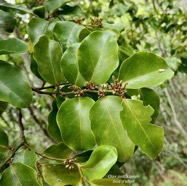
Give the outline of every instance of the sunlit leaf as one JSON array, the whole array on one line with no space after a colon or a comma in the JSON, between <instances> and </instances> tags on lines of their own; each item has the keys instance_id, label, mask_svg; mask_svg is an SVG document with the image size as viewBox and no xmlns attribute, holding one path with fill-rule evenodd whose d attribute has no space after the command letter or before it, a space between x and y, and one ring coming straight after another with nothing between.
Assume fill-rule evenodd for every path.
<instances>
[{"instance_id":1,"label":"sunlit leaf","mask_svg":"<svg viewBox=\"0 0 187 186\"><path fill-rule=\"evenodd\" d=\"M127 100L123 100L122 104L123 108L123 111L121 111L121 119L124 127L127 131L129 137L133 142L135 144L139 146L141 151L143 152L152 158L155 158L161 151L163 146L164 134L163 128L159 126L150 123L151 121L151 116L154 112L154 110L149 106L144 106L142 101L138 100L133 100L125 99Z\"/></svg>"},{"instance_id":2,"label":"sunlit leaf","mask_svg":"<svg viewBox=\"0 0 187 186\"><path fill-rule=\"evenodd\" d=\"M123 127L122 122L120 117L120 113L123 109L122 105L121 104L122 100L120 97L114 96L107 96L105 97L100 99L95 103L90 112L91 125L93 133L94 133L96 141L98 145L111 145L115 147L117 149L118 153L118 157L119 161L125 161L130 158L133 154L134 150L134 144L130 139L127 134L127 132Z\"/></svg>"},{"instance_id":3,"label":"sunlit leaf","mask_svg":"<svg viewBox=\"0 0 187 186\"><path fill-rule=\"evenodd\" d=\"M137 89L145 87L151 87L156 86L161 84L168 79L170 79L174 74L172 70L167 66L167 64L164 59L152 53L146 52L137 52L123 62L120 68L119 79L124 81L128 83L127 88L133 89Z\"/></svg>"},{"instance_id":4,"label":"sunlit leaf","mask_svg":"<svg viewBox=\"0 0 187 186\"><path fill-rule=\"evenodd\" d=\"M118 57L118 53L117 36L115 32L109 30L105 30L103 31L96 31L92 33L87 37L83 40L78 50L78 58L79 70L84 79L88 81L93 82L96 84L101 84L106 82L109 78L112 73L118 66L119 62Z\"/></svg>"},{"instance_id":5,"label":"sunlit leaf","mask_svg":"<svg viewBox=\"0 0 187 186\"><path fill-rule=\"evenodd\" d=\"M66 145L71 148L75 150L88 150L94 147L95 143L94 137L91 130L91 123L89 117L89 112L94 103L94 102L91 98L85 97L78 97L76 98L68 99L63 102L58 112L57 117L57 122L60 129L62 138Z\"/></svg>"},{"instance_id":6,"label":"sunlit leaf","mask_svg":"<svg viewBox=\"0 0 187 186\"><path fill-rule=\"evenodd\" d=\"M84 175L85 176L90 180L99 179L103 178L110 169L115 163L117 160L117 152L116 148L113 147L108 145L101 145L94 150L89 159L86 163L80 166L81 169Z\"/></svg>"}]
</instances>

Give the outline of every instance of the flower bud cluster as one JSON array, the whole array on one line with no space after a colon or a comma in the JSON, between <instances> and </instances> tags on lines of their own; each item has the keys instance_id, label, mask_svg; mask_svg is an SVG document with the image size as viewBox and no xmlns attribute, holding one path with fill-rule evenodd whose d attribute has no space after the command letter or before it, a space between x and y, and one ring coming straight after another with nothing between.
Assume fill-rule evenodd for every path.
<instances>
[{"instance_id":1,"label":"flower bud cluster","mask_svg":"<svg viewBox=\"0 0 187 186\"><path fill-rule=\"evenodd\" d=\"M74 158L67 158L69 159L65 159L64 162L65 168L72 169L73 169L76 163L76 159Z\"/></svg>"}]
</instances>

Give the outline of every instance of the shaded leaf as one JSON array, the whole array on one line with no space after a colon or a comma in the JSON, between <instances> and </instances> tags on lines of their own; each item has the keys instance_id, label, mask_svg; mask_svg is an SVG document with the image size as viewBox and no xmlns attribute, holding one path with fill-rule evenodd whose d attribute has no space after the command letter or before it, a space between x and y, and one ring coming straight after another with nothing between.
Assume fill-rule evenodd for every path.
<instances>
[{"instance_id":1,"label":"shaded leaf","mask_svg":"<svg viewBox=\"0 0 187 186\"><path fill-rule=\"evenodd\" d=\"M58 142L61 142L62 140L60 130L57 123L56 118L58 110L57 103L54 101L52 104L52 109L50 113L49 112L48 120L48 124L47 129L50 136Z\"/></svg>"},{"instance_id":2,"label":"shaded leaf","mask_svg":"<svg viewBox=\"0 0 187 186\"><path fill-rule=\"evenodd\" d=\"M101 145L94 150L89 159L85 164L81 165L80 166L84 176L85 176L89 179L88 180L100 179L106 175L106 174L115 163L116 163L117 159L117 152L116 148L113 147L108 145Z\"/></svg>"},{"instance_id":3,"label":"shaded leaf","mask_svg":"<svg viewBox=\"0 0 187 186\"><path fill-rule=\"evenodd\" d=\"M45 156L56 158L60 159L64 159L69 158L70 154L72 150L68 148L65 144L61 143L59 143L55 145L52 145L46 149L43 153Z\"/></svg>"},{"instance_id":4,"label":"shaded leaf","mask_svg":"<svg viewBox=\"0 0 187 186\"><path fill-rule=\"evenodd\" d=\"M59 85L63 80L64 82L64 77L61 69L60 62L62 55L62 49L59 44L59 43L53 40L51 40L46 36L42 36L37 43L34 48L34 58L36 61L38 66L38 70L40 74L43 78L45 80L49 83L53 85Z\"/></svg>"},{"instance_id":5,"label":"shaded leaf","mask_svg":"<svg viewBox=\"0 0 187 186\"><path fill-rule=\"evenodd\" d=\"M28 166L21 163L13 163L3 172L2 177L0 181L0 185L5 186L5 185L10 186L40 186L37 179L37 172L33 169L29 167Z\"/></svg>"},{"instance_id":6,"label":"shaded leaf","mask_svg":"<svg viewBox=\"0 0 187 186\"><path fill-rule=\"evenodd\" d=\"M122 112L121 110L121 117L124 128L126 129L129 137L133 142L135 144L139 146L141 151L143 152L152 158L155 158L161 151L163 146L164 134L163 128L159 126L152 124L150 124L151 120L151 116L154 112L154 110L149 106L144 106L142 101L138 100L131 100L127 99L122 102L123 110Z\"/></svg>"},{"instance_id":7,"label":"shaded leaf","mask_svg":"<svg viewBox=\"0 0 187 186\"><path fill-rule=\"evenodd\" d=\"M27 30L31 41L32 41L33 44L36 44L41 36L42 36L46 33L49 22L45 20L40 18L34 18L36 17L32 18L28 24Z\"/></svg>"},{"instance_id":8,"label":"shaded leaf","mask_svg":"<svg viewBox=\"0 0 187 186\"><path fill-rule=\"evenodd\" d=\"M123 108L121 104L122 100L120 97L114 96L104 96L106 97L100 99L95 103L90 112L91 126L93 132L95 136L96 141L98 145L109 145L113 146L117 149L118 153L118 157L119 161L125 161L130 158L133 154L134 150L134 144L130 139L127 134L127 130L124 130L120 116L120 112L124 109Z\"/></svg>"},{"instance_id":9,"label":"shaded leaf","mask_svg":"<svg viewBox=\"0 0 187 186\"><path fill-rule=\"evenodd\" d=\"M2 114L6 109L8 105L8 103L3 101L0 101L0 117Z\"/></svg>"},{"instance_id":10,"label":"shaded leaf","mask_svg":"<svg viewBox=\"0 0 187 186\"><path fill-rule=\"evenodd\" d=\"M13 32L14 28L16 25L16 21L15 17L12 13L3 11L4 10L0 10L0 30L5 30L7 32Z\"/></svg>"},{"instance_id":11,"label":"shaded leaf","mask_svg":"<svg viewBox=\"0 0 187 186\"><path fill-rule=\"evenodd\" d=\"M0 128L0 153L2 153L6 151L7 149L6 148L9 144L9 142L7 134Z\"/></svg>"},{"instance_id":12,"label":"shaded leaf","mask_svg":"<svg viewBox=\"0 0 187 186\"><path fill-rule=\"evenodd\" d=\"M17 151L13 159L13 162L16 163L21 163L26 165L36 170L36 164L38 159L37 156L34 151L30 150L26 148L22 147L22 148L18 150L20 151Z\"/></svg>"},{"instance_id":13,"label":"shaded leaf","mask_svg":"<svg viewBox=\"0 0 187 186\"><path fill-rule=\"evenodd\" d=\"M78 43L79 41L79 36L82 30L86 28L83 26L70 21L57 21L53 31L54 33L54 38L61 43L62 43L63 46L68 47L75 43Z\"/></svg>"},{"instance_id":14,"label":"shaded leaf","mask_svg":"<svg viewBox=\"0 0 187 186\"><path fill-rule=\"evenodd\" d=\"M60 129L62 138L67 146L75 150L88 150L94 147L95 143L94 137L92 132L91 129L91 123L89 117L89 112L94 103L94 102L91 98L85 97L78 97L76 98L68 99L63 102L57 114L57 122Z\"/></svg>"},{"instance_id":15,"label":"shaded leaf","mask_svg":"<svg viewBox=\"0 0 187 186\"><path fill-rule=\"evenodd\" d=\"M13 105L17 107L22 107L20 108L28 107L32 99L32 92L28 82L25 76L22 71L18 68L6 62L2 61L0 61L0 100L11 103Z\"/></svg>"},{"instance_id":16,"label":"shaded leaf","mask_svg":"<svg viewBox=\"0 0 187 186\"><path fill-rule=\"evenodd\" d=\"M56 10L67 3L68 2L72 1L70 0L54 0L56 1L52 0L45 0L44 3L44 5L49 13L50 14L51 14Z\"/></svg>"},{"instance_id":17,"label":"shaded leaf","mask_svg":"<svg viewBox=\"0 0 187 186\"><path fill-rule=\"evenodd\" d=\"M45 164L47 165L42 165L43 175L44 179L49 185L56 186L72 185L76 185L80 180L80 176L78 168L76 166L73 168L71 169L67 168L66 169L64 164Z\"/></svg>"},{"instance_id":18,"label":"shaded leaf","mask_svg":"<svg viewBox=\"0 0 187 186\"><path fill-rule=\"evenodd\" d=\"M93 82L96 84L102 84L106 82L109 78L112 73L118 66L119 62L118 57L118 53L117 36L115 32L109 30L105 30L103 31L97 31L93 32L87 37L83 40L78 50L78 63L80 72L84 79L88 81Z\"/></svg>"},{"instance_id":19,"label":"shaded leaf","mask_svg":"<svg viewBox=\"0 0 187 186\"><path fill-rule=\"evenodd\" d=\"M77 43L69 47L64 53L62 57L61 64L63 71L64 75L68 82L70 82L72 84L80 87L84 85L86 81L81 75L79 72L77 58L77 50L80 45L80 44Z\"/></svg>"},{"instance_id":20,"label":"shaded leaf","mask_svg":"<svg viewBox=\"0 0 187 186\"><path fill-rule=\"evenodd\" d=\"M10 39L0 41L0 55L5 54L15 54L26 53L28 50L28 45L23 41L16 38L8 38Z\"/></svg>"},{"instance_id":21,"label":"shaded leaf","mask_svg":"<svg viewBox=\"0 0 187 186\"><path fill-rule=\"evenodd\" d=\"M155 123L156 120L160 112L160 102L159 97L155 91L151 89L147 88L143 88L139 90L140 96L140 98L143 102L145 106L150 105L154 110L154 112L152 116L151 115L152 119L151 123Z\"/></svg>"},{"instance_id":22,"label":"shaded leaf","mask_svg":"<svg viewBox=\"0 0 187 186\"><path fill-rule=\"evenodd\" d=\"M123 82L128 82L127 88L133 89L137 89L145 87L151 87L156 86L161 84L166 80L171 78L174 74L172 70L170 70L166 63L164 59L152 53L146 52L137 52L123 62L120 68L119 79L125 81Z\"/></svg>"}]
</instances>

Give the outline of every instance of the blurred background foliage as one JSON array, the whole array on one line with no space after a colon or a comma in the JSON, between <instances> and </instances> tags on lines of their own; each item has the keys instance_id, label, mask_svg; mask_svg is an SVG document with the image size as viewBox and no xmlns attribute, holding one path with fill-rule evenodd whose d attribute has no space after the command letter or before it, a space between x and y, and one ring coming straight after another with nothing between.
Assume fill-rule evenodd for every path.
<instances>
[{"instance_id":1,"label":"blurred background foliage","mask_svg":"<svg viewBox=\"0 0 187 186\"><path fill-rule=\"evenodd\" d=\"M155 90L160 96L160 115L157 123L163 126L165 131L165 141L163 151L154 161L138 151L130 161L125 164L123 170L126 174L138 176L133 181L133 185L152 186L156 185L163 186L183 186L187 185L187 93L187 5L186 1L178 0L107 0L75 0L70 2L64 8L59 10L52 18L62 20L66 19L71 20L79 20L85 17L85 22L89 22L94 21L95 17L103 18L103 27L112 26L123 32L125 40L120 42L123 42L126 49L126 54L118 54L126 58L133 50L138 51L151 51L165 58L168 64L175 72L175 77ZM53 143L53 141L47 132L48 115L51 109L50 106L52 100L46 96L40 96L36 94L34 97L34 104L30 105L29 109L24 109L25 129L27 139L38 151L42 151L46 147ZM25 13L23 9L19 11L12 9L4 9L0 8L0 39L5 39L14 35L18 38L29 41L28 35L26 29L28 23L31 17L31 15ZM13 146L19 137L19 127L17 126L18 114L16 109L9 104L6 112L0 116L0 127L9 134L10 142ZM11 62L25 69L25 72L33 87L40 87L42 82L29 71L30 61L28 53L23 55L2 55L1 59ZM45 16L41 7L43 0L0 0L1 4L7 2L25 6L30 9L34 9L36 14L41 17ZM2 158L0 153L0 162Z\"/></svg>"}]
</instances>

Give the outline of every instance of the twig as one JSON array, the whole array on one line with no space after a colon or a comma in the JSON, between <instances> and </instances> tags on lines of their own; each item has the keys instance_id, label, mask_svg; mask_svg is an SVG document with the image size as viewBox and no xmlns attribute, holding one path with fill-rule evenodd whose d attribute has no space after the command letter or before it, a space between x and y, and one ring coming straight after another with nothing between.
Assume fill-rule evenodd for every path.
<instances>
[{"instance_id":1,"label":"twig","mask_svg":"<svg viewBox=\"0 0 187 186\"><path fill-rule=\"evenodd\" d=\"M22 121L23 117L21 110L22 109L18 109L19 113L18 112L19 116L18 121L20 129L21 137L22 142L25 143L26 143L25 135L24 134L24 126Z\"/></svg>"}]
</instances>

